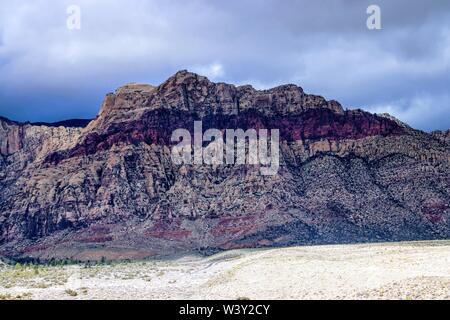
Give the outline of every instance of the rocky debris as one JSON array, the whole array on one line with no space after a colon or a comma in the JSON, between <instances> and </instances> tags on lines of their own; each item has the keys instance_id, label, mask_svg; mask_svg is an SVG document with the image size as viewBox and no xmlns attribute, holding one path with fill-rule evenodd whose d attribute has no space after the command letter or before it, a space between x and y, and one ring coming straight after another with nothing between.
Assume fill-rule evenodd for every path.
<instances>
[{"instance_id":1,"label":"rocky debris","mask_svg":"<svg viewBox=\"0 0 450 320\"><path fill-rule=\"evenodd\" d=\"M433 137L434 137L439 140L445 143L450 146L450 130L446 130L448 131L435 131L431 133Z\"/></svg>"},{"instance_id":2,"label":"rocky debris","mask_svg":"<svg viewBox=\"0 0 450 320\"><path fill-rule=\"evenodd\" d=\"M106 96L98 116L85 127L75 128L13 123L2 119L0 123L0 249L3 255L18 257L29 256L47 258L88 252L94 256L96 248L134 252L148 252L148 256L188 251L212 252L223 249L304 244L431 239L441 239L450 237L450 150L444 134L419 132L391 118L358 110L344 110L339 103L304 93L300 87L291 84L259 92L251 87L209 82L207 78L182 70L159 86L129 84ZM264 128L280 130L281 166L276 176L261 176L257 166L177 166L171 160L171 132L179 127L192 131L194 120L203 120L204 129Z\"/></svg>"}]
</instances>

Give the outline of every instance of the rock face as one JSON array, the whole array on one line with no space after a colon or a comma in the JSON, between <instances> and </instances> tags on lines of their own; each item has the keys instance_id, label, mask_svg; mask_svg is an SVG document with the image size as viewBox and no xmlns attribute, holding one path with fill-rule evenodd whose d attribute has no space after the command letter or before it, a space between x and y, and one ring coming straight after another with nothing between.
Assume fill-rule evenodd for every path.
<instances>
[{"instance_id":1,"label":"rock face","mask_svg":"<svg viewBox=\"0 0 450 320\"><path fill-rule=\"evenodd\" d=\"M258 92L250 86L238 87L222 83L212 83L208 79L182 70L159 86L129 84L106 96L98 116L85 127L21 124L0 118L0 250L2 255L19 258L25 257L90 259L128 257L145 257L191 251L223 250L233 248L346 242L435 239L450 238L450 147L447 133L429 134L415 130L386 115L375 115L359 110L344 111L339 103L306 93L294 84ZM256 165L175 165L171 159L171 134L175 129L184 128L192 132L195 120L203 120L203 129L238 129L263 128L280 130L280 168L276 176L263 176Z\"/></svg>"},{"instance_id":2,"label":"rock face","mask_svg":"<svg viewBox=\"0 0 450 320\"><path fill-rule=\"evenodd\" d=\"M450 130L446 130L448 131L438 131L432 132L432 135L436 138L449 145L450 145Z\"/></svg>"}]
</instances>

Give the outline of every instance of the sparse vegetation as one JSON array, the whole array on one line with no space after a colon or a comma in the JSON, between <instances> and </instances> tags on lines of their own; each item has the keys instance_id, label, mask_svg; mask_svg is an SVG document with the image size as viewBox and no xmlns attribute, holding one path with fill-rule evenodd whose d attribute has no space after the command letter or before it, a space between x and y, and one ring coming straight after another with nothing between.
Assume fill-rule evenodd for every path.
<instances>
[{"instance_id":1,"label":"sparse vegetation","mask_svg":"<svg viewBox=\"0 0 450 320\"><path fill-rule=\"evenodd\" d=\"M236 250L206 258L196 256L173 260L123 261L104 264L91 262L73 265L68 262L47 264L19 263L0 264L0 299L100 299L121 299L125 298L162 299L171 298L184 299L224 298L242 300L270 298L275 299L281 298L382 299L450 299L450 268L448 264L450 242L430 242L429 246L414 243L345 245L288 248L264 250ZM433 272L438 276L430 277Z\"/></svg>"},{"instance_id":2,"label":"sparse vegetation","mask_svg":"<svg viewBox=\"0 0 450 320\"><path fill-rule=\"evenodd\" d=\"M9 294L0 294L0 300L29 300L32 298L32 294L30 293L24 293L22 294L15 295Z\"/></svg>"},{"instance_id":3,"label":"sparse vegetation","mask_svg":"<svg viewBox=\"0 0 450 320\"><path fill-rule=\"evenodd\" d=\"M74 297L78 296L78 294L75 290L69 289L67 289L66 288L65 293L72 297Z\"/></svg>"},{"instance_id":4,"label":"sparse vegetation","mask_svg":"<svg viewBox=\"0 0 450 320\"><path fill-rule=\"evenodd\" d=\"M17 263L12 267L5 267L0 273L0 287L9 288L16 286L21 286L33 288L47 288L53 285L60 285L66 283L69 276L70 275L67 269L44 265L32 264L23 264Z\"/></svg>"},{"instance_id":5,"label":"sparse vegetation","mask_svg":"<svg viewBox=\"0 0 450 320\"><path fill-rule=\"evenodd\" d=\"M161 277L165 275L165 272L164 271L160 271L157 273L157 277Z\"/></svg>"}]
</instances>

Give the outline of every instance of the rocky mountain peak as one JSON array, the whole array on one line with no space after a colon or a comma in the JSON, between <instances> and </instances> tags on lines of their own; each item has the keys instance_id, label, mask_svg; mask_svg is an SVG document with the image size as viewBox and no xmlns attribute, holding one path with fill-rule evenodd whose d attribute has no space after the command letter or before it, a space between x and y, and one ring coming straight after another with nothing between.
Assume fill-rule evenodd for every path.
<instances>
[{"instance_id":1,"label":"rocky mountain peak","mask_svg":"<svg viewBox=\"0 0 450 320\"><path fill-rule=\"evenodd\" d=\"M193 81L200 82L211 82L207 77L191 72L187 70L180 70L166 80L163 84L173 84L177 85L185 83L185 84Z\"/></svg>"},{"instance_id":2,"label":"rocky mountain peak","mask_svg":"<svg viewBox=\"0 0 450 320\"><path fill-rule=\"evenodd\" d=\"M400 126L404 128L410 128L410 126L406 123L393 116L388 113L380 113L382 114L377 114L377 115L393 121L399 125Z\"/></svg>"},{"instance_id":3,"label":"rocky mountain peak","mask_svg":"<svg viewBox=\"0 0 450 320\"><path fill-rule=\"evenodd\" d=\"M415 130L389 117L369 113L362 110L344 110L338 102L306 93L297 85L285 85L265 90L214 82L188 71L180 71L159 86L131 83L106 96L98 116L85 128L55 127L16 123L0 119L0 254L18 257L65 257L90 259L102 253L114 258L117 249L126 257L143 257L192 250L220 250L233 248L364 241L438 239L450 237L450 152L447 133L429 134ZM178 165L171 160L172 134L178 127L193 132L193 123L202 120L203 129L279 129L279 169L274 176L260 176L258 165Z\"/></svg>"},{"instance_id":4,"label":"rocky mountain peak","mask_svg":"<svg viewBox=\"0 0 450 320\"><path fill-rule=\"evenodd\" d=\"M206 77L188 71L184 70L178 72L156 87L151 85L131 83L119 88L113 93L108 94L105 98L97 119L91 123L86 131L103 131L115 122L134 121L142 117L148 112L156 110L170 110L192 112L200 117L211 114L236 115L243 112L254 111L268 116L281 115L297 115L307 110L324 108L340 114L344 112L342 106L335 100L328 101L321 96L305 94L302 88L293 84L283 85L268 90L256 90L251 85L237 86L221 82L217 83L211 81Z\"/></svg>"},{"instance_id":5,"label":"rocky mountain peak","mask_svg":"<svg viewBox=\"0 0 450 320\"><path fill-rule=\"evenodd\" d=\"M132 82L134 83L130 83L118 88L115 93L117 95L131 93L136 92L140 92L153 93L156 89L157 88L153 86L148 84L143 84Z\"/></svg>"}]
</instances>

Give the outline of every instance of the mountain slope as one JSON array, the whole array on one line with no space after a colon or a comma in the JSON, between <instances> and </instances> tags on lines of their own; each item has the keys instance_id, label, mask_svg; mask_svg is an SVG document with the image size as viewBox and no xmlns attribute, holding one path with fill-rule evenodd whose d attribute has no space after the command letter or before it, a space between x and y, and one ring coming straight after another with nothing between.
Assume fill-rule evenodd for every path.
<instances>
[{"instance_id":1,"label":"mountain slope","mask_svg":"<svg viewBox=\"0 0 450 320\"><path fill-rule=\"evenodd\" d=\"M0 120L0 247L3 255L18 257L68 257L83 259L150 256L196 250L216 250L234 248L303 244L391 240L441 239L450 237L450 151L447 140L440 135L417 131L387 116L370 114L361 110L344 111L339 103L305 93L296 85L287 85L260 92L249 86L236 87L228 84L211 82L206 78L182 70L159 86L129 84L107 95L97 118L84 128L36 126ZM237 166L175 165L170 157L172 131L183 127L193 133L194 120L203 120L203 129L267 128L280 130L280 168L276 176L261 176L258 166Z\"/></svg>"}]
</instances>

